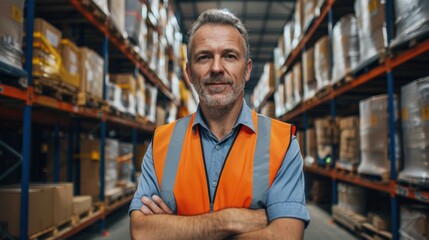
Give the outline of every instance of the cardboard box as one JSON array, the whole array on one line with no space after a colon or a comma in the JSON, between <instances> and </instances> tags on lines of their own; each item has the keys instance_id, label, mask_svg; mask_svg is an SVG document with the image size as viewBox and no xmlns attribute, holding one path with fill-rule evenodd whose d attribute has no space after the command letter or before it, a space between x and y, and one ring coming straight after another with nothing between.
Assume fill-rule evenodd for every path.
<instances>
[{"instance_id":1,"label":"cardboard box","mask_svg":"<svg viewBox=\"0 0 429 240\"><path fill-rule=\"evenodd\" d=\"M136 93L136 85L137 81L133 74L131 73L125 73L121 74L110 74L110 81L114 83L118 86L123 90L127 90L131 92L135 97Z\"/></svg>"},{"instance_id":2,"label":"cardboard box","mask_svg":"<svg viewBox=\"0 0 429 240\"><path fill-rule=\"evenodd\" d=\"M82 213L91 209L92 205L91 196L87 195L82 195L78 196L74 196L72 202L73 200L73 214L76 215L82 214Z\"/></svg>"},{"instance_id":3,"label":"cardboard box","mask_svg":"<svg viewBox=\"0 0 429 240\"><path fill-rule=\"evenodd\" d=\"M328 35L325 35L318 40L315 44L314 49L314 70L315 76L317 83L317 89L320 89L326 86L330 85L331 77L331 60L330 43Z\"/></svg>"},{"instance_id":4,"label":"cardboard box","mask_svg":"<svg viewBox=\"0 0 429 240\"><path fill-rule=\"evenodd\" d=\"M300 62L298 62L294 64L293 69L293 97L296 104L300 103L302 98L303 91L302 76L302 66Z\"/></svg>"},{"instance_id":5,"label":"cardboard box","mask_svg":"<svg viewBox=\"0 0 429 240\"><path fill-rule=\"evenodd\" d=\"M53 194L51 202L54 203L49 207L53 208L53 221L56 226L60 225L64 223L69 220L73 213L73 201L72 203L73 195L73 183L67 183L63 183L41 184L31 184L31 188L38 189L53 189Z\"/></svg>"},{"instance_id":6,"label":"cardboard box","mask_svg":"<svg viewBox=\"0 0 429 240\"><path fill-rule=\"evenodd\" d=\"M42 19L38 18L34 18L34 33L39 33L45 37L47 41L51 44L51 46L57 49L59 48L61 39L62 39L62 32L46 21ZM36 37L34 41L37 41Z\"/></svg>"},{"instance_id":7,"label":"cardboard box","mask_svg":"<svg viewBox=\"0 0 429 240\"><path fill-rule=\"evenodd\" d=\"M54 192L52 188L40 189L35 189L31 188L29 191L28 222L28 234L31 235L48 228L54 225L53 219L54 211L52 207L53 204ZM20 230L21 193L21 188L14 186L8 186L0 189L0 225L6 226L6 230L11 236L19 238Z\"/></svg>"},{"instance_id":8,"label":"cardboard box","mask_svg":"<svg viewBox=\"0 0 429 240\"><path fill-rule=\"evenodd\" d=\"M0 57L0 61L7 64L10 64L17 68L22 69L21 57L22 53L20 53L22 48L23 30L23 16L24 0L4 0L1 2L0 15L0 38L4 38L8 39L9 44L2 42L0 49L2 53Z\"/></svg>"},{"instance_id":9,"label":"cardboard box","mask_svg":"<svg viewBox=\"0 0 429 240\"><path fill-rule=\"evenodd\" d=\"M109 5L110 17L114 24L116 28L122 35L126 39L127 35L125 28L125 1L123 0L107 0L109 1Z\"/></svg>"},{"instance_id":10,"label":"cardboard box","mask_svg":"<svg viewBox=\"0 0 429 240\"><path fill-rule=\"evenodd\" d=\"M156 106L156 125L159 126L164 125L166 122L166 111L163 107L159 106Z\"/></svg>"},{"instance_id":11,"label":"cardboard box","mask_svg":"<svg viewBox=\"0 0 429 240\"><path fill-rule=\"evenodd\" d=\"M67 84L76 88L79 88L80 84L80 65L79 61L80 57L80 50L71 40L67 39L62 39L60 46L60 54L61 54L63 70L60 73L62 81Z\"/></svg>"},{"instance_id":12,"label":"cardboard box","mask_svg":"<svg viewBox=\"0 0 429 240\"><path fill-rule=\"evenodd\" d=\"M97 98L102 99L102 87L104 78L103 77L104 71L103 73L104 60L95 52L88 48L84 47L80 49L80 69L81 81L79 93L82 94L88 94L94 97L99 97Z\"/></svg>"}]
</instances>

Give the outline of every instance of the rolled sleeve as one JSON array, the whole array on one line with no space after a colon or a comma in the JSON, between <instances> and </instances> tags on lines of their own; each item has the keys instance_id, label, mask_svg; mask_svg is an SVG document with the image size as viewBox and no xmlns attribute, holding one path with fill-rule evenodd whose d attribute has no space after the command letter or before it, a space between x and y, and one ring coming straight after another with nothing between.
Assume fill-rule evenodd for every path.
<instances>
[{"instance_id":1,"label":"rolled sleeve","mask_svg":"<svg viewBox=\"0 0 429 240\"><path fill-rule=\"evenodd\" d=\"M130 213L135 210L140 210L143 204L140 199L144 196L149 196L156 195L160 196L158 184L155 172L153 159L152 148L152 143L150 143L143 159L141 169L142 173L139 179L138 186L130 205L128 213Z\"/></svg>"},{"instance_id":2,"label":"rolled sleeve","mask_svg":"<svg viewBox=\"0 0 429 240\"><path fill-rule=\"evenodd\" d=\"M306 226L310 223L310 216L306 205L304 189L303 161L296 137L293 137L289 148L271 187L268 192L267 203L267 209L268 219L270 222L278 218L295 218L303 220Z\"/></svg>"}]
</instances>

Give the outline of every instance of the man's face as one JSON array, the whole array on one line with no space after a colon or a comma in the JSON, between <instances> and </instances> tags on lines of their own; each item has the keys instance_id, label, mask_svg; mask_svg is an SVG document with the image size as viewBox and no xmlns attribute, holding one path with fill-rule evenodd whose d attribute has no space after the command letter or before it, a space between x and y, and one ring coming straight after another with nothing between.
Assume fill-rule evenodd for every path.
<instances>
[{"instance_id":1,"label":"man's face","mask_svg":"<svg viewBox=\"0 0 429 240\"><path fill-rule=\"evenodd\" d=\"M208 107L213 107L220 108L230 106L238 100L243 98L245 82L249 79L252 66L251 59L247 60L245 55L246 51L244 39L234 27L227 25L220 25L208 24L200 27L196 32L192 40L190 62L187 66L187 72L190 79L199 95L202 104Z\"/></svg>"}]
</instances>

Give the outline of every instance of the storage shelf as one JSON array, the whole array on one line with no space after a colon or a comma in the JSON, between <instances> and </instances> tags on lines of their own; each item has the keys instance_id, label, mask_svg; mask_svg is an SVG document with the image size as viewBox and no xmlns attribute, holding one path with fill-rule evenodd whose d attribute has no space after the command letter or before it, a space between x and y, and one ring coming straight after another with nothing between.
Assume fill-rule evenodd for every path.
<instances>
[{"instance_id":1,"label":"storage shelf","mask_svg":"<svg viewBox=\"0 0 429 240\"><path fill-rule=\"evenodd\" d=\"M142 123L135 120L131 118L127 118L114 116L102 111L101 109L93 109L85 107L73 105L69 103L60 101L50 97L33 93L31 86L26 90L19 89L8 85L0 84L0 94L7 97L18 100L27 101L27 103L31 105L40 106L69 113L77 116L103 120L109 122L115 123L132 128L136 128L148 132L152 132L155 128L155 124L146 123ZM49 120L49 116L41 116L37 114L37 111L35 111L35 118L36 122L41 122ZM14 116L20 114L16 113L13 113ZM36 121L39 119L41 121Z\"/></svg>"},{"instance_id":2,"label":"storage shelf","mask_svg":"<svg viewBox=\"0 0 429 240\"><path fill-rule=\"evenodd\" d=\"M82 1L76 0L70 0L70 2L87 20L104 34L108 38L110 42L114 44L123 54L138 67L152 83L157 86L159 90L177 106L179 106L179 100L175 98L171 91L162 81L152 69L151 70L146 61L135 51L133 46L126 40L121 37L110 30L107 21L102 22L92 13Z\"/></svg>"}]
</instances>

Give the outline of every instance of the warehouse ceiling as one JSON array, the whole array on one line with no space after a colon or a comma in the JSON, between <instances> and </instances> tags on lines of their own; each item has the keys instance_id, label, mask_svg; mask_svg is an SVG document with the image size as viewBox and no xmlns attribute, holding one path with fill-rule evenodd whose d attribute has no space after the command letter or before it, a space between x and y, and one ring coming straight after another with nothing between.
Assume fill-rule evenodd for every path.
<instances>
[{"instance_id":1,"label":"warehouse ceiling","mask_svg":"<svg viewBox=\"0 0 429 240\"><path fill-rule=\"evenodd\" d=\"M247 0L174 0L175 12L181 26L180 26L185 37L191 25L203 11L214 8L227 9L241 19L247 28L249 33L250 44L253 63L252 77L246 86L246 93L250 94L257 83L263 71L263 67L265 63L273 60L273 49L277 46L278 40L283 31L284 26L287 21L291 19L294 7L294 0L282 1L269 0L265 1Z\"/></svg>"}]
</instances>

